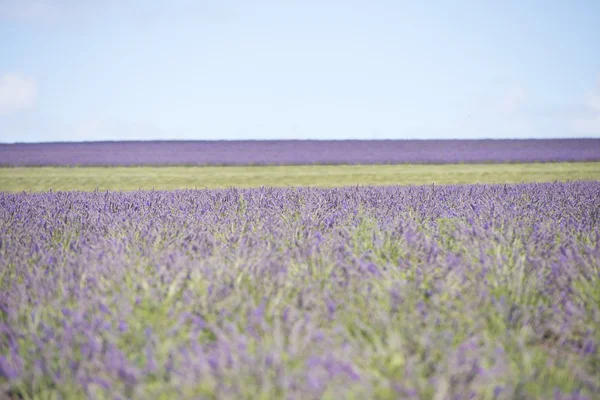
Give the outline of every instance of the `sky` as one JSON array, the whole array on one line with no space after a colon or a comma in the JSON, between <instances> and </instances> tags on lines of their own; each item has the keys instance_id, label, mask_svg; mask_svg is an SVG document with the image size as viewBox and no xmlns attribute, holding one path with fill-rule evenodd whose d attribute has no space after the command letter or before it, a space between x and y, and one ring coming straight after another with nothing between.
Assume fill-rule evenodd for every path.
<instances>
[{"instance_id":1,"label":"sky","mask_svg":"<svg viewBox=\"0 0 600 400\"><path fill-rule=\"evenodd\" d=\"M0 142L100 141L107 140L360 139L431 139L600 137L600 1L476 0L435 1L369 0L213 0L0 0Z\"/></svg>"}]
</instances>

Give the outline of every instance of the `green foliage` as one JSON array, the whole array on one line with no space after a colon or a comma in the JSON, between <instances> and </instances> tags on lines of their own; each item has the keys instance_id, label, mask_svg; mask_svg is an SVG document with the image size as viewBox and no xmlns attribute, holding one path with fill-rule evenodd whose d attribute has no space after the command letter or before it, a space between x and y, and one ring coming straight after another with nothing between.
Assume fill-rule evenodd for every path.
<instances>
[{"instance_id":1,"label":"green foliage","mask_svg":"<svg viewBox=\"0 0 600 400\"><path fill-rule=\"evenodd\" d=\"M129 191L141 189L150 190L161 190L207 188L245 188L267 186L279 187L300 186L332 187L366 185L386 185L447 184L498 183L543 182L585 180L600 180L600 163L596 162L571 163L481 164L427 165L316 165L292 166L231 166L123 167L28 167L0 168L0 191L16 192L27 191L65 191L78 190L91 191L118 190ZM240 210L245 205L241 199L239 204Z\"/></svg>"}]
</instances>

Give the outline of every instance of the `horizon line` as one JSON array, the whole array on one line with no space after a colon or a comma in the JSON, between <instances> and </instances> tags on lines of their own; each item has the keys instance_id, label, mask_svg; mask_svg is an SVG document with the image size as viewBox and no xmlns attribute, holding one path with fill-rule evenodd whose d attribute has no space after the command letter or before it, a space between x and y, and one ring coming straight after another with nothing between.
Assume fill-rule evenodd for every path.
<instances>
[{"instance_id":1,"label":"horizon line","mask_svg":"<svg viewBox=\"0 0 600 400\"><path fill-rule=\"evenodd\" d=\"M430 142L474 142L497 141L545 141L600 140L600 137L563 137L541 138L533 137L531 138L442 138L438 139L434 138L387 139L378 138L374 139L317 139L313 138L309 139L147 139L105 140L61 141L15 142L6 142L0 141L0 145L26 145L49 144L90 144L113 143L146 143L189 142L199 143L246 142L413 142L417 141Z\"/></svg>"}]
</instances>

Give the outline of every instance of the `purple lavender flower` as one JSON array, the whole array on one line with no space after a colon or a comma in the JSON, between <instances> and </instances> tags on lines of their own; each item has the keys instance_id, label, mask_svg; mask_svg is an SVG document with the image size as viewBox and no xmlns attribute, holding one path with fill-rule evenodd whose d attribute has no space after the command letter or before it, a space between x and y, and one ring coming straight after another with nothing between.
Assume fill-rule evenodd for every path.
<instances>
[{"instance_id":1,"label":"purple lavender flower","mask_svg":"<svg viewBox=\"0 0 600 400\"><path fill-rule=\"evenodd\" d=\"M14 358L11 360L4 356L0 356L0 376L8 380L15 380L19 378L21 374L21 363L20 359L16 359Z\"/></svg>"}]
</instances>

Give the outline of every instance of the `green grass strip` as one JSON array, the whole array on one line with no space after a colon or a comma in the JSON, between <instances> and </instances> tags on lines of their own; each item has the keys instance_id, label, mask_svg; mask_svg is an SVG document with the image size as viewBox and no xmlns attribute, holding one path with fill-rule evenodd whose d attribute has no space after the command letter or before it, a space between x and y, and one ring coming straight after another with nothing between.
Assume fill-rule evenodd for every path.
<instances>
[{"instance_id":1,"label":"green grass strip","mask_svg":"<svg viewBox=\"0 0 600 400\"><path fill-rule=\"evenodd\" d=\"M572 163L483 164L429 165L323 165L289 166L220 166L118 167L17 167L0 168L0 191L10 192L33 191L104 190L117 190L128 191L142 189L153 189L160 190L206 188L249 187L271 186L275 187L300 186L333 187L361 185L467 184L480 183L510 183L588 180L600 180L600 162Z\"/></svg>"}]
</instances>

